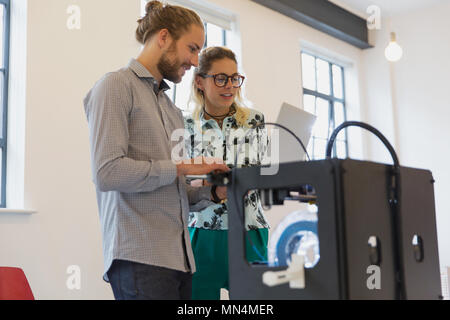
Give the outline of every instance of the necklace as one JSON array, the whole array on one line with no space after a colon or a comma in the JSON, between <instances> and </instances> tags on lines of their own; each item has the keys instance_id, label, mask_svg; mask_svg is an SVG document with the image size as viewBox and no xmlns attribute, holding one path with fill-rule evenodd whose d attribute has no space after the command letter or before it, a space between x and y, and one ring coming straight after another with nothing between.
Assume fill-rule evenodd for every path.
<instances>
[{"instance_id":1,"label":"necklace","mask_svg":"<svg viewBox=\"0 0 450 320\"><path fill-rule=\"evenodd\" d=\"M205 114L206 114L210 117L217 121L220 126L222 125L224 119L228 116L234 114L235 110L234 106L231 106L228 112L229 113L223 114L225 115L220 115L216 116L209 114L206 110L205 106L203 106L203 110Z\"/></svg>"},{"instance_id":2,"label":"necklace","mask_svg":"<svg viewBox=\"0 0 450 320\"><path fill-rule=\"evenodd\" d=\"M223 115L219 115L215 116L210 114L207 112L205 107L203 107L203 111L210 117L217 120L218 119L227 117L230 113L231 107L230 109L227 113Z\"/></svg>"}]
</instances>

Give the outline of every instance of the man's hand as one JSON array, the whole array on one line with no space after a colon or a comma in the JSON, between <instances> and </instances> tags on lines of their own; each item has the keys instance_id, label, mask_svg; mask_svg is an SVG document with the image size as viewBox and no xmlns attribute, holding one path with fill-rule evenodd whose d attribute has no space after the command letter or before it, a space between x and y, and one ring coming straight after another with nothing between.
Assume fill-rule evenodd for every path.
<instances>
[{"instance_id":1,"label":"man's hand","mask_svg":"<svg viewBox=\"0 0 450 320\"><path fill-rule=\"evenodd\" d=\"M206 180L198 179L194 179L196 180L192 180L190 183L191 186L194 187L201 187L205 185L204 182Z\"/></svg>"},{"instance_id":2,"label":"man's hand","mask_svg":"<svg viewBox=\"0 0 450 320\"><path fill-rule=\"evenodd\" d=\"M219 158L212 158L198 157L193 159L189 159L188 161L184 160L183 163L177 165L177 176L184 175L200 175L207 174L215 170L226 172L230 170L226 164L224 164L223 160Z\"/></svg>"}]
</instances>

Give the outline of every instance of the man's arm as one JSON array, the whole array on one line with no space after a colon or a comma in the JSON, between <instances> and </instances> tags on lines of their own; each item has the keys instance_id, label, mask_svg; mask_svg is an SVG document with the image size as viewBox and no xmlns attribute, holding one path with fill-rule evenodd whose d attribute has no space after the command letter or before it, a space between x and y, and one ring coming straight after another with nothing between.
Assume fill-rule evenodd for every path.
<instances>
[{"instance_id":1,"label":"man's arm","mask_svg":"<svg viewBox=\"0 0 450 320\"><path fill-rule=\"evenodd\" d=\"M194 160L190 163L183 163L176 165L171 159L142 161L127 157L129 140L128 121L128 116L132 109L132 101L131 88L120 77L117 73L110 73L97 83L84 100L85 108L89 124L92 160L92 166L94 181L100 191L116 191L132 193L137 192L147 192L152 191L162 186L173 183L178 175L186 175L205 174L215 170L229 171L225 164L208 162L201 159Z\"/></svg>"},{"instance_id":2,"label":"man's arm","mask_svg":"<svg viewBox=\"0 0 450 320\"><path fill-rule=\"evenodd\" d=\"M127 157L129 140L128 121L128 116L132 109L132 101L131 88L120 77L118 73L110 73L97 83L85 99L85 109L89 124L93 175L95 184L102 191L139 192L148 192L173 182L177 175L177 166L170 160L161 160L139 161Z\"/></svg>"}]
</instances>

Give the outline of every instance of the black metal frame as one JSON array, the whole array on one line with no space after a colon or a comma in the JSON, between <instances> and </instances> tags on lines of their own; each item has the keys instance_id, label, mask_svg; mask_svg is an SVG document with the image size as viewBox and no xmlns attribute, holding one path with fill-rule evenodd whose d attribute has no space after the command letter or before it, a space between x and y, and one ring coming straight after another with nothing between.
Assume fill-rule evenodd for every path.
<instances>
[{"instance_id":1,"label":"black metal frame","mask_svg":"<svg viewBox=\"0 0 450 320\"><path fill-rule=\"evenodd\" d=\"M433 178L429 170L400 167L402 179L400 183L401 194L399 199L400 207L398 220L401 224L401 251L395 251L394 233L397 229L391 218L390 200L391 165L348 159L332 159L316 161L281 163L277 175L261 175L261 167L235 168L231 171L231 182L228 186L229 226L228 239L230 299L246 300L307 299L321 300L326 299L441 299L441 293ZM264 272L285 270L287 267L270 267L266 265L249 264L246 257L244 206L243 198L249 190L281 191L304 185L313 186L316 192L318 209L318 232L320 251L320 259L316 266L305 270L306 287L302 289L291 289L288 284L271 287L266 286L262 281ZM381 271L380 288L372 291L367 285L369 265L378 265ZM377 261L372 261L373 249L367 242L371 236L377 236L379 242L376 247ZM405 293L399 296L397 286L399 277L405 281ZM414 236L422 237L424 241L418 244L410 243ZM401 261L403 266L399 271L394 267L397 259ZM274 196L265 199L280 199ZM272 205L281 205L274 200Z\"/></svg>"},{"instance_id":2,"label":"black metal frame","mask_svg":"<svg viewBox=\"0 0 450 320\"><path fill-rule=\"evenodd\" d=\"M317 98L321 98L329 102L329 121L333 121L333 127L336 128L334 112L334 103L338 102L343 104L344 112L344 122L347 121L346 103L345 86L345 68L335 63L311 53L307 51L302 51L301 54L307 54L313 57L317 60L318 59L325 61L329 64L330 84L330 95L323 94L318 91L311 90L303 87L303 95L311 95ZM334 90L332 66L335 65L341 68L341 79L342 83L343 95L342 99L339 99L334 96ZM345 129L345 140L344 138L346 157L349 154L348 149L348 138L347 129ZM314 160L314 136L312 136L313 148L312 156ZM317 69L315 65L315 69L316 75L315 74L316 83L316 89L317 87ZM337 156L336 147L333 150L333 157Z\"/></svg>"},{"instance_id":3,"label":"black metal frame","mask_svg":"<svg viewBox=\"0 0 450 320\"><path fill-rule=\"evenodd\" d=\"M6 190L7 156L7 137L8 103L8 94L9 72L9 63L10 41L10 0L0 0L0 5L4 5L3 31L3 42L2 46L3 54L3 66L0 70L3 77L2 99L2 118L3 122L2 127L2 135L0 138L0 147L2 151L2 157L1 172L2 176L1 183L1 194L0 207L5 208L6 206Z\"/></svg>"},{"instance_id":4,"label":"black metal frame","mask_svg":"<svg viewBox=\"0 0 450 320\"><path fill-rule=\"evenodd\" d=\"M327 0L250 0L274 10L300 22L348 43L361 49L373 48L368 42L368 36L367 21L360 17L338 6Z\"/></svg>"}]
</instances>

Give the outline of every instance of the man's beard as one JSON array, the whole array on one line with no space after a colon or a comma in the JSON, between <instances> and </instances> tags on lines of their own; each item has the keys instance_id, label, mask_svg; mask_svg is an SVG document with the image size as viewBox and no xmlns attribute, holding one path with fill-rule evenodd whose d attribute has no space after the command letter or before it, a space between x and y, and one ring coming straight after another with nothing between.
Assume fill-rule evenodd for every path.
<instances>
[{"instance_id":1,"label":"man's beard","mask_svg":"<svg viewBox=\"0 0 450 320\"><path fill-rule=\"evenodd\" d=\"M182 77L179 75L179 71L183 64L179 61L180 60L176 57L174 62L172 63L168 57L168 55L172 55L176 56L175 52L176 52L175 43L173 43L167 52L162 55L157 65L159 71L163 78L168 80L174 83L179 83Z\"/></svg>"}]
</instances>

